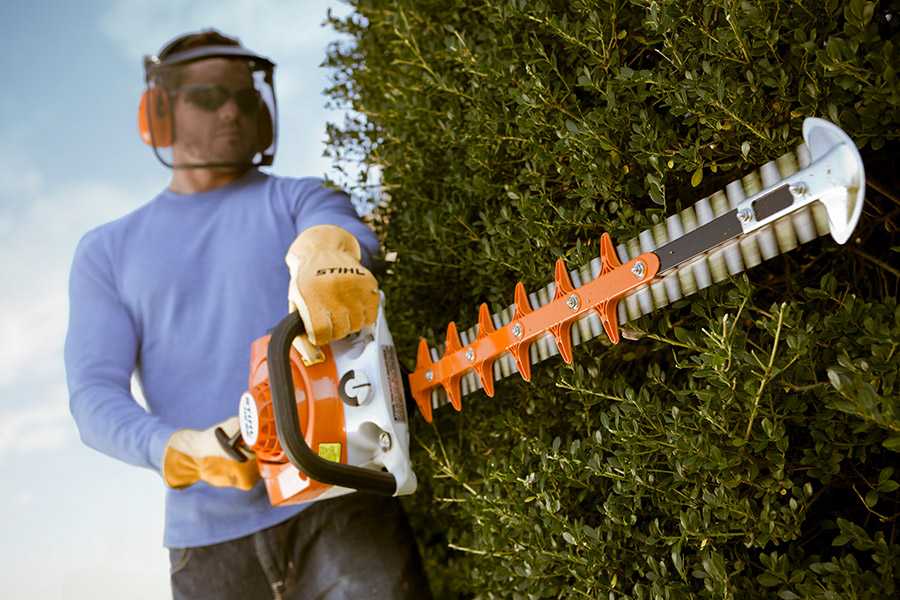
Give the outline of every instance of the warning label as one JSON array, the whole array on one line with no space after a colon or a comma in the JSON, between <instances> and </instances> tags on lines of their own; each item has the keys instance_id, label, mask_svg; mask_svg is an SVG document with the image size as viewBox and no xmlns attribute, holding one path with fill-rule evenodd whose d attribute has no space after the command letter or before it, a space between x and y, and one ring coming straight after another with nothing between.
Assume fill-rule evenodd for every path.
<instances>
[{"instance_id":1,"label":"warning label","mask_svg":"<svg viewBox=\"0 0 900 600\"><path fill-rule=\"evenodd\" d=\"M400 369L394 346L386 346L382 346L383 362L385 364L390 391L392 411L394 421L404 423L407 421L407 414Z\"/></svg>"}]
</instances>

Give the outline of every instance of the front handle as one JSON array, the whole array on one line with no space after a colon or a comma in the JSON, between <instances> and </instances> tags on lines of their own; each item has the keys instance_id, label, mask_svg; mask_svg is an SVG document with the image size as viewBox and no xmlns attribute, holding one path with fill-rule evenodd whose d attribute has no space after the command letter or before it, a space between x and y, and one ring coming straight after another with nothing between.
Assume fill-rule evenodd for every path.
<instances>
[{"instance_id":1,"label":"front handle","mask_svg":"<svg viewBox=\"0 0 900 600\"><path fill-rule=\"evenodd\" d=\"M267 352L268 367L277 438L290 462L309 477L319 482L382 495L395 495L397 488L396 479L391 473L337 463L321 458L309 448L300 426L290 365L290 350L294 339L305 332L299 313L295 311L290 313L273 329Z\"/></svg>"}]
</instances>

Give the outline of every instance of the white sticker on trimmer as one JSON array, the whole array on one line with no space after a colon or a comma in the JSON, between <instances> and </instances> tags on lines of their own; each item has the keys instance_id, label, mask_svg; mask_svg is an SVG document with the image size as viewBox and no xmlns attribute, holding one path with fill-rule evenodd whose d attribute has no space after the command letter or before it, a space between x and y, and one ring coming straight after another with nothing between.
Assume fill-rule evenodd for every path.
<instances>
[{"instance_id":1,"label":"white sticker on trimmer","mask_svg":"<svg viewBox=\"0 0 900 600\"><path fill-rule=\"evenodd\" d=\"M309 486L310 482L309 478L302 478L298 470L290 467L283 469L277 478L283 498L288 499L294 496Z\"/></svg>"},{"instance_id":2,"label":"white sticker on trimmer","mask_svg":"<svg viewBox=\"0 0 900 600\"><path fill-rule=\"evenodd\" d=\"M250 392L246 392L240 397L239 408L239 419L241 432L244 443L249 447L255 445L258 437L259 431L258 413L255 400Z\"/></svg>"}]
</instances>

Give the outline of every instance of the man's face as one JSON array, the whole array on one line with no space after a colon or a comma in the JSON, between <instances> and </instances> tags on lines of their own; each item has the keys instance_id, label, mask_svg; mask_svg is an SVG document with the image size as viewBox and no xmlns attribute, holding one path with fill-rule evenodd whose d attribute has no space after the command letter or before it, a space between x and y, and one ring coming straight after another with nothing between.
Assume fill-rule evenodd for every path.
<instances>
[{"instance_id":1,"label":"man's face","mask_svg":"<svg viewBox=\"0 0 900 600\"><path fill-rule=\"evenodd\" d=\"M257 118L259 105L254 92L251 74L245 62L220 58L211 58L188 64L183 68L180 86L175 92L175 123L174 160L176 165L223 163L236 164L249 163L257 149ZM227 98L221 106L213 108L217 99Z\"/></svg>"}]
</instances>

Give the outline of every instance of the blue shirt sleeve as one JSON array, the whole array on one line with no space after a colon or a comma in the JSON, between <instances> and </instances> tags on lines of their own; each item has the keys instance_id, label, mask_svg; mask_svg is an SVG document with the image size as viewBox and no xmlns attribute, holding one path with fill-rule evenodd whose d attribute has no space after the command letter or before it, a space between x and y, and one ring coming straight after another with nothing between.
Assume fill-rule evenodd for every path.
<instances>
[{"instance_id":1,"label":"blue shirt sleeve","mask_svg":"<svg viewBox=\"0 0 900 600\"><path fill-rule=\"evenodd\" d=\"M362 222L347 194L325 187L322 180L317 178L305 178L296 181L302 186L296 196L297 200L292 215L294 222L296 234L316 225L328 224L339 226L353 234L360 243L363 265L370 267L372 258L378 254L379 244L376 235L366 224Z\"/></svg>"},{"instance_id":2,"label":"blue shirt sleeve","mask_svg":"<svg viewBox=\"0 0 900 600\"><path fill-rule=\"evenodd\" d=\"M70 301L69 324L64 351L71 412L85 444L108 455L132 464L160 471L162 454L166 443L176 428L167 425L141 407L130 392L131 376L135 369L139 339L135 324L117 292L112 265L102 239L95 231L88 234L81 240L75 254L70 276L69 297Z\"/></svg>"}]
</instances>

